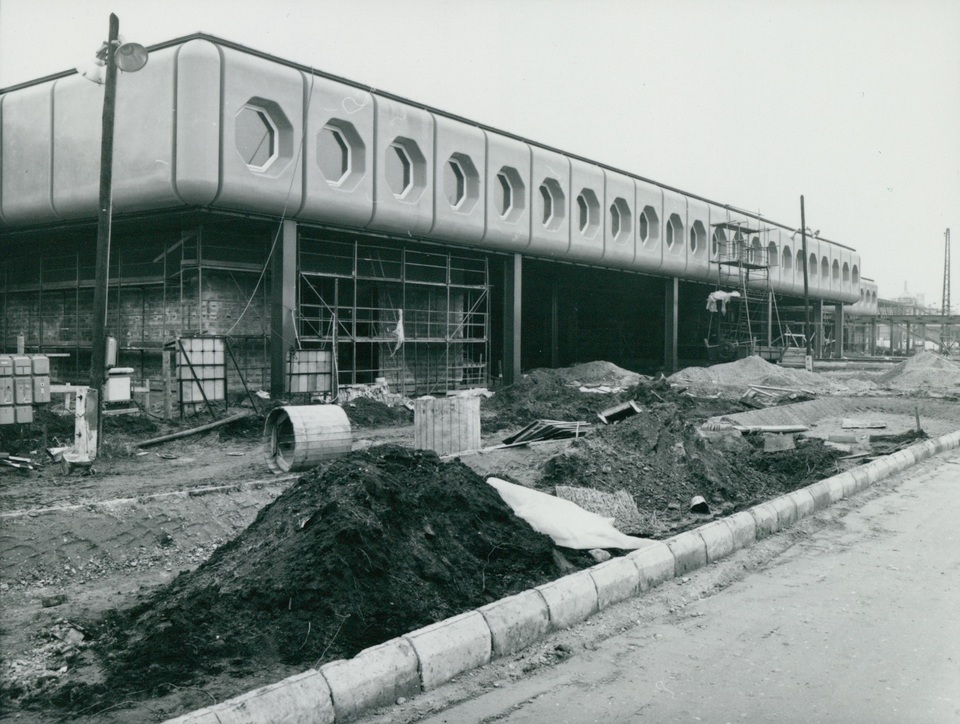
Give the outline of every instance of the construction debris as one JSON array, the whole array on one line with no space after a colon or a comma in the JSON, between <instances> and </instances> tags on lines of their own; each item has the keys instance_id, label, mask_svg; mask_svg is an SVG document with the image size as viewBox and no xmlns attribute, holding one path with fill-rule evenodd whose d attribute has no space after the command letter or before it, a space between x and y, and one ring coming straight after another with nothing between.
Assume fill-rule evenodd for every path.
<instances>
[{"instance_id":1,"label":"construction debris","mask_svg":"<svg viewBox=\"0 0 960 724\"><path fill-rule=\"evenodd\" d=\"M503 439L503 444L509 446L541 441L569 439L581 437L591 430L592 425L584 421L570 422L547 420L539 420L528 425L516 433Z\"/></svg>"},{"instance_id":2,"label":"construction debris","mask_svg":"<svg viewBox=\"0 0 960 724\"><path fill-rule=\"evenodd\" d=\"M844 418L841 422L841 427L844 429L881 429L887 427L887 423L883 421L876 421L848 418Z\"/></svg>"},{"instance_id":3,"label":"construction debris","mask_svg":"<svg viewBox=\"0 0 960 724\"><path fill-rule=\"evenodd\" d=\"M30 458L16 456L12 456L7 453L0 453L0 466L3 466L23 470L34 470L36 463Z\"/></svg>"},{"instance_id":4,"label":"construction debris","mask_svg":"<svg viewBox=\"0 0 960 724\"><path fill-rule=\"evenodd\" d=\"M766 434L763 436L764 446L764 452L778 452L796 449L796 442L793 434Z\"/></svg>"},{"instance_id":5,"label":"construction debris","mask_svg":"<svg viewBox=\"0 0 960 724\"><path fill-rule=\"evenodd\" d=\"M691 513L709 515L711 511L704 497L700 495L697 495L692 498L689 505L689 510Z\"/></svg>"},{"instance_id":6,"label":"construction debris","mask_svg":"<svg viewBox=\"0 0 960 724\"><path fill-rule=\"evenodd\" d=\"M217 421L186 430L184 430L139 442L136 446L142 448L159 444L204 432L250 417L253 413L246 411Z\"/></svg>"},{"instance_id":7,"label":"construction debris","mask_svg":"<svg viewBox=\"0 0 960 724\"><path fill-rule=\"evenodd\" d=\"M630 400L626 402L604 410L598 414L598 418L605 424L609 424L613 422L617 422L628 417L641 413L643 409L637 402Z\"/></svg>"}]
</instances>

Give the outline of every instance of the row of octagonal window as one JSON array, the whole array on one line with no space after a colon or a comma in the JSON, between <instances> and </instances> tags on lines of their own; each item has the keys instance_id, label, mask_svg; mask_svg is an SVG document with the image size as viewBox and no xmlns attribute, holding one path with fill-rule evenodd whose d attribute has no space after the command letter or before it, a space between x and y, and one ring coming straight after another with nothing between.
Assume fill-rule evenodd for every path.
<instances>
[{"instance_id":1,"label":"row of octagonal window","mask_svg":"<svg viewBox=\"0 0 960 724\"><path fill-rule=\"evenodd\" d=\"M322 176L330 185L347 190L354 188L363 176L366 163L366 147L353 125L346 121L333 120L322 128L317 139L317 164ZM280 133L269 109L252 103L244 106L237 114L236 143L241 157L252 171L265 171L280 158L278 145ZM418 188L423 190L426 180L426 160L414 141L399 137L388 147L385 158L385 177L392 192L397 198L414 200ZM472 211L479 198L479 174L469 155L454 153L443 169L443 191L452 208L463 213ZM525 209L525 187L519 171L505 165L497 174L494 203L498 214L507 221L516 221ZM540 220L544 227L554 230L561 226L566 216L566 199L558 179L546 178L540 185ZM579 231L590 237L599 229L600 205L593 189L583 188L576 199ZM608 210L613 238L629 235L632 224L632 213L627 200L617 197ZM659 238L659 220L653 207L646 207L639 216L639 236L643 243ZM673 214L666 225L666 243L672 247L682 235L682 220ZM696 251L704 234L702 225L698 221L691 230L691 248Z\"/></svg>"},{"instance_id":2,"label":"row of octagonal window","mask_svg":"<svg viewBox=\"0 0 960 724\"><path fill-rule=\"evenodd\" d=\"M353 125L346 121L334 120L322 127L317 139L317 164L322 175L328 183L344 190L355 188L364 174L366 163L366 147ZM266 171L280 156L279 145L280 133L270 108L250 103L242 107L236 118L236 145L241 157L252 171ZM409 138L398 137L388 147L385 158L385 177L392 192L397 198L413 200L426 184L426 160L416 143ZM479 199L479 173L470 156L454 152L443 168L443 191L452 208L463 213L471 212ZM517 221L525 209L525 186L519 172L505 165L498 172L494 189L494 205L499 215L507 221ZM553 178L545 178L540 186L540 221L546 229L554 230L562 226L566 213L566 199L559 181ZM584 235L591 236L599 229L600 205L593 189L583 188L577 198L578 228ZM626 200L618 196L609 207L610 230L614 240L629 235L632 225L632 212ZM640 242L645 244L660 238L660 222L654 207L646 206L639 215L638 228ZM678 214L671 214L665 225L665 244L671 249L683 239L683 223ZM706 242L706 232L702 222L696 221L689 227L690 252L696 252ZM721 230L716 230L712 240L712 254L717 255L720 244L727 241ZM784 254L784 266L789 269L791 260ZM831 275L828 266L820 272L825 277ZM816 258L811 254L811 264L816 268ZM752 245L758 248L759 240L755 238ZM835 278L839 276L839 268L833 270ZM845 267L843 277L846 282L848 271ZM798 255L798 267L802 262L802 255Z\"/></svg>"}]
</instances>

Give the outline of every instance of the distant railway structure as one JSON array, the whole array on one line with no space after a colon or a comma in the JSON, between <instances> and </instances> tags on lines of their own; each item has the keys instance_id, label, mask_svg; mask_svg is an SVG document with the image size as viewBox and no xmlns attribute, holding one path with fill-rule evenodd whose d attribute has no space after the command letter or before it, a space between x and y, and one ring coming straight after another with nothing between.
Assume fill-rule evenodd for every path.
<instances>
[{"instance_id":1,"label":"distant railway structure","mask_svg":"<svg viewBox=\"0 0 960 724\"><path fill-rule=\"evenodd\" d=\"M863 278L857 250L823 238L809 238L806 258L791 223L781 223L203 33L153 46L145 69L119 78L113 168L113 230L110 254L107 334L119 342L117 364L135 369L134 386L147 385L171 364L188 365L186 350L206 349L189 338L224 339L215 385L187 384L189 402L242 384L274 391L332 394L343 385L380 382L405 395L434 393L516 379L524 369L602 358L633 369L667 369L708 360L709 294L743 287L754 306L744 327L759 346L791 346L801 330L805 265L820 345L830 335L826 321L877 314L877 285ZM102 88L71 71L0 90L0 347L11 351L22 336L28 352L50 354L56 379L84 381L91 351ZM738 253L763 262L761 274L731 274L728 262ZM207 363L199 351L190 372L198 379ZM844 335L833 333L833 354L842 354Z\"/></svg>"}]
</instances>

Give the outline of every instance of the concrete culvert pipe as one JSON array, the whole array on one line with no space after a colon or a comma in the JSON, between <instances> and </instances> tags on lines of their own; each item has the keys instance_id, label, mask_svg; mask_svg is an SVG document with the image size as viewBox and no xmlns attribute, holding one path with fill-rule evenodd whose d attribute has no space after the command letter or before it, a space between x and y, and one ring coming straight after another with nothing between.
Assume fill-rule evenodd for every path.
<instances>
[{"instance_id":1,"label":"concrete culvert pipe","mask_svg":"<svg viewBox=\"0 0 960 724\"><path fill-rule=\"evenodd\" d=\"M307 470L323 461L350 452L352 447L352 435L350 421L342 408L336 405L309 405L305 406L284 406L272 410L266 418L264 437L267 464L275 473Z\"/></svg>"}]
</instances>

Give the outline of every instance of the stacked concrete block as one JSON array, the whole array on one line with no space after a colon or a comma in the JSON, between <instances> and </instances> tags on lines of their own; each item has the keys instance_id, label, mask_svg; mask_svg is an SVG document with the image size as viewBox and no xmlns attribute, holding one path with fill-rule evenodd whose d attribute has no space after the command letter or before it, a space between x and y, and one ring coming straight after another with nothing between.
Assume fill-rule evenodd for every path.
<instances>
[{"instance_id":1,"label":"stacked concrete block","mask_svg":"<svg viewBox=\"0 0 960 724\"><path fill-rule=\"evenodd\" d=\"M707 552L705 542L695 529L678 535L669 539L665 542L673 554L675 561L675 575L679 576L704 566L707 562Z\"/></svg>"},{"instance_id":2,"label":"stacked concrete block","mask_svg":"<svg viewBox=\"0 0 960 724\"><path fill-rule=\"evenodd\" d=\"M660 541L627 554L626 558L632 561L639 573L639 591L646 591L675 576L675 560L672 552L668 546Z\"/></svg>"},{"instance_id":3,"label":"stacked concrete block","mask_svg":"<svg viewBox=\"0 0 960 724\"><path fill-rule=\"evenodd\" d=\"M337 721L348 721L371 709L394 703L399 696L408 697L419 693L421 689L418 657L410 641L404 638L397 638L362 651L351 659L333 661L321 667L320 671L329 686Z\"/></svg>"},{"instance_id":4,"label":"stacked concrete block","mask_svg":"<svg viewBox=\"0 0 960 724\"><path fill-rule=\"evenodd\" d=\"M547 604L553 629L567 628L591 616L599 610L597 589L593 579L588 571L581 571L535 588L543 597Z\"/></svg>"},{"instance_id":5,"label":"stacked concrete block","mask_svg":"<svg viewBox=\"0 0 960 724\"><path fill-rule=\"evenodd\" d=\"M0 355L0 425L9 424L24 424L34 422L34 406L50 402L50 370L48 357L44 355Z\"/></svg>"},{"instance_id":6,"label":"stacked concrete block","mask_svg":"<svg viewBox=\"0 0 960 724\"><path fill-rule=\"evenodd\" d=\"M403 638L410 642L419 660L422 690L427 691L448 681L460 673L488 663L492 655L491 632L483 616L478 611L470 611L406 634Z\"/></svg>"},{"instance_id":7,"label":"stacked concrete block","mask_svg":"<svg viewBox=\"0 0 960 724\"><path fill-rule=\"evenodd\" d=\"M479 611L486 621L491 633L492 643L492 656L496 658L508 655L524 648L545 635L550 628L550 615L546 601L539 591L529 590L480 607Z\"/></svg>"}]
</instances>

